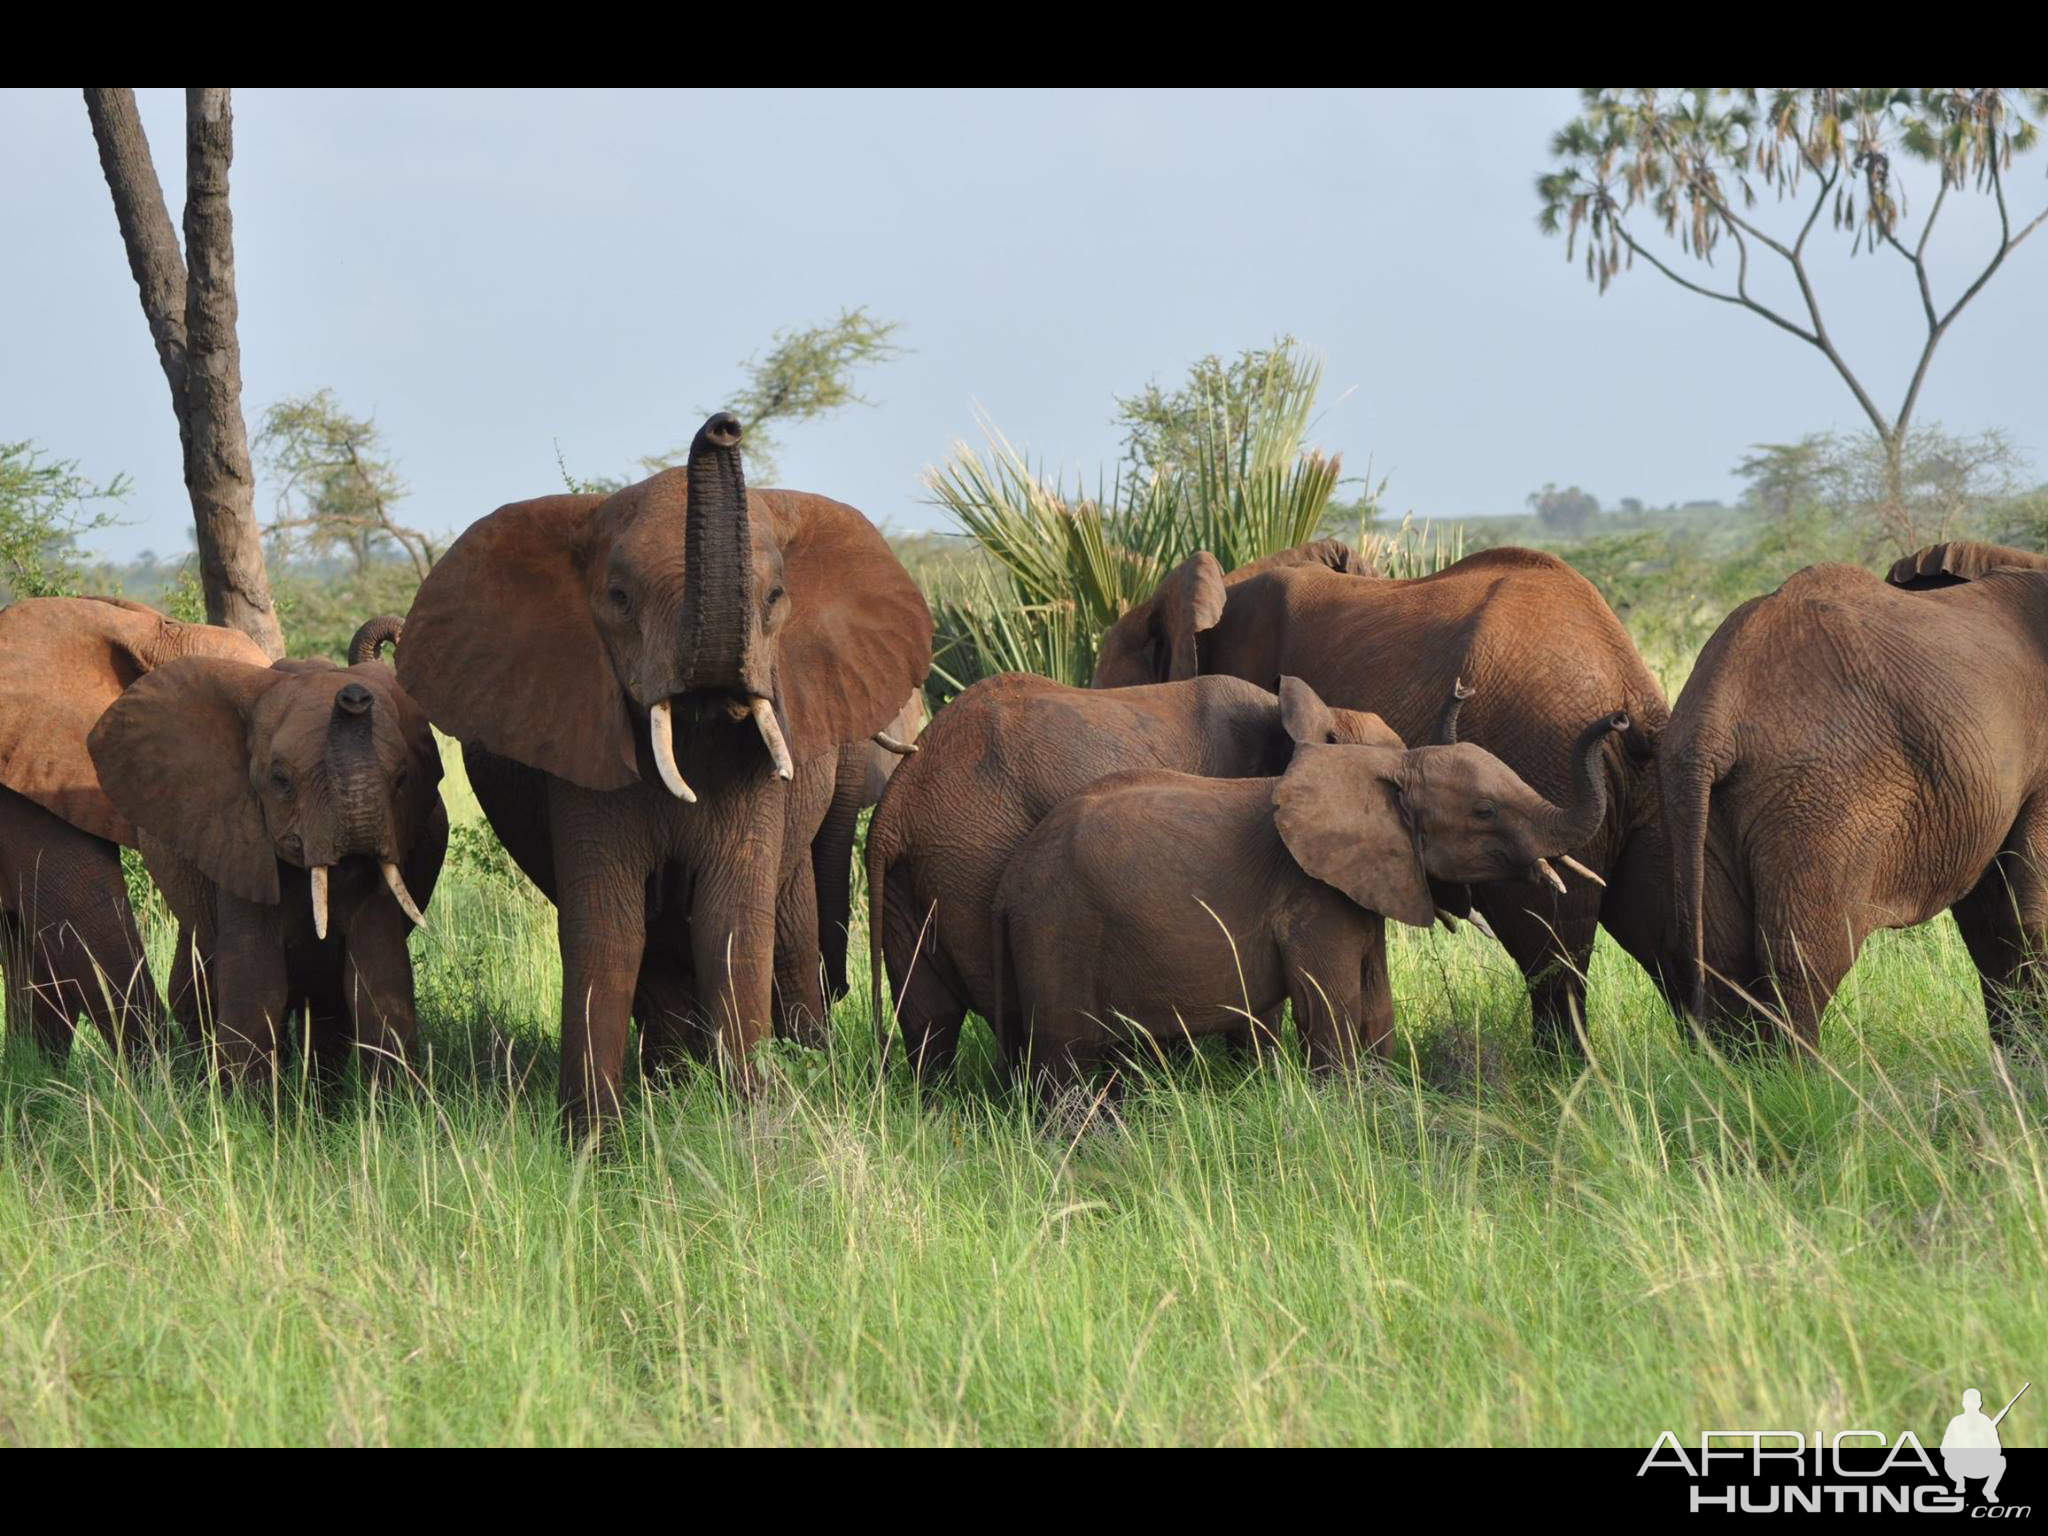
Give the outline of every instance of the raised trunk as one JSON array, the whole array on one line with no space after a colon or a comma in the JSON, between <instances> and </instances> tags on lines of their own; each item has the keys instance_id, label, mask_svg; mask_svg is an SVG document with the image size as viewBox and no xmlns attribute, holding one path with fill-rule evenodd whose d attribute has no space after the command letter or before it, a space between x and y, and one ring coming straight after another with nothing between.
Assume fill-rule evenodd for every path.
<instances>
[{"instance_id":1,"label":"raised trunk","mask_svg":"<svg viewBox=\"0 0 2048 1536\"><path fill-rule=\"evenodd\" d=\"M685 599L688 615L681 675L683 688L741 692L751 673L754 600L749 515L739 448L742 427L735 416L721 411L705 422L692 442L687 463L688 502L685 537Z\"/></svg>"},{"instance_id":2,"label":"raised trunk","mask_svg":"<svg viewBox=\"0 0 2048 1536\"><path fill-rule=\"evenodd\" d=\"M328 784L336 809L336 844L331 853L336 860L354 855L381 855L395 851L384 849L384 800L373 735L373 695L359 684L351 684L338 691L330 720L325 755Z\"/></svg>"},{"instance_id":3,"label":"raised trunk","mask_svg":"<svg viewBox=\"0 0 2048 1536\"><path fill-rule=\"evenodd\" d=\"M1539 824L1539 834L1545 843L1565 852L1588 841L1599 829L1606 815L1608 789L1601 759L1608 734L1628 729L1629 717L1619 712L1593 721L1581 733L1574 746L1574 778L1572 798L1566 806L1551 805Z\"/></svg>"}]
</instances>

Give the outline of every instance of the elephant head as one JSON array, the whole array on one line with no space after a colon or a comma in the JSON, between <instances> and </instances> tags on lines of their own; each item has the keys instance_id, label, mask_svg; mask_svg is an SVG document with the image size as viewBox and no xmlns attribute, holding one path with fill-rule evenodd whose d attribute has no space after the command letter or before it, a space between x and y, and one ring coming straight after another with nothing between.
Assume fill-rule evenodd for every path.
<instances>
[{"instance_id":1,"label":"elephant head","mask_svg":"<svg viewBox=\"0 0 2048 1536\"><path fill-rule=\"evenodd\" d=\"M423 920L400 869L430 833L442 769L429 721L384 666L270 668L225 660L195 659L170 663L133 685L102 717L88 742L106 792L123 814L232 895L258 904L280 901L279 862L309 870L315 931L325 938L328 871L345 860L364 859L377 865L394 898L416 924Z\"/></svg>"},{"instance_id":2,"label":"elephant head","mask_svg":"<svg viewBox=\"0 0 2048 1536\"><path fill-rule=\"evenodd\" d=\"M646 737L658 775L677 798L697 799L678 762L677 734L751 723L764 767L787 779L795 764L874 733L892 719L929 670L931 625L924 599L876 529L855 510L818 495L748 491L740 464L738 419L722 411L704 422L683 469L669 469L609 496L558 496L508 505L470 527L429 574L407 619L398 675L440 727L463 740L596 791L623 788L640 780L637 739Z\"/></svg>"},{"instance_id":3,"label":"elephant head","mask_svg":"<svg viewBox=\"0 0 2048 1536\"><path fill-rule=\"evenodd\" d=\"M1600 759L1608 734L1628 729L1628 715L1618 712L1595 720L1580 733L1574 751L1574 795L1567 805L1552 804L1491 753L1470 744L1432 745L1405 751L1379 747L1304 746L1275 788L1276 825L1293 858L1308 874L1343 891L1362 906L1411 925L1428 926L1437 916L1430 881L1456 885L1542 878L1564 888L1550 862L1594 835L1606 813L1606 783Z\"/></svg>"},{"instance_id":4,"label":"elephant head","mask_svg":"<svg viewBox=\"0 0 2048 1536\"><path fill-rule=\"evenodd\" d=\"M1329 707L1304 680L1290 676L1279 679L1275 690L1280 702L1283 727L1297 747L1316 745L1359 745L1385 747L1398 751L1406 749L1402 739L1376 713Z\"/></svg>"},{"instance_id":5,"label":"elephant head","mask_svg":"<svg viewBox=\"0 0 2048 1536\"><path fill-rule=\"evenodd\" d=\"M1151 597L1131 608L1103 633L1092 686L1099 688L1131 686L1189 679L1199 674L1198 636L1221 622L1229 586L1269 571L1296 566L1317 566L1347 574L1375 576L1376 570L1339 539L1321 539L1272 554L1225 574L1218 559L1207 551L1197 551L1165 576Z\"/></svg>"},{"instance_id":6,"label":"elephant head","mask_svg":"<svg viewBox=\"0 0 2048 1536\"><path fill-rule=\"evenodd\" d=\"M107 840L132 846L136 840L134 824L105 793L85 743L96 721L127 687L159 666L183 657L212 655L264 667L269 659L252 639L236 630L176 621L126 598L27 598L0 609L0 783L82 830Z\"/></svg>"}]
</instances>

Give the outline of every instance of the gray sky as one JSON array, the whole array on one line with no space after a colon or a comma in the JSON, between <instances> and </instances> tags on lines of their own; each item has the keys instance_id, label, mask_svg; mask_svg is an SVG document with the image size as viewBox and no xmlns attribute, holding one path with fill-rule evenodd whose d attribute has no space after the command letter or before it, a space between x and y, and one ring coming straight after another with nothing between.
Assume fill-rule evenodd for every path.
<instances>
[{"instance_id":1,"label":"gray sky","mask_svg":"<svg viewBox=\"0 0 2048 1536\"><path fill-rule=\"evenodd\" d=\"M1572 92L1286 94L241 92L236 92L235 212L247 415L284 394L331 386L351 411L375 414L414 489L407 521L454 530L506 501L560 489L555 444L576 474L613 473L686 439L775 333L859 305L900 321L911 354L864 377L876 405L786 432L781 480L844 498L896 530L940 525L919 476L976 429L976 406L1047 464L1089 473L1117 451L1112 399L1211 351L1230 353L1289 331L1326 353L1329 379L1319 441L1388 480L1390 508L1440 518L1515 510L1546 479L1653 502L1730 494L1729 467L1749 443L1862 422L1847 392L1816 353L1742 312L1689 296L1642 267L1601 297L1535 227L1533 184ZM189 526L175 427L76 90L1 95L0 439L31 437L97 476L133 475L132 525L102 539L109 552L184 550ZM1961 430L2003 425L2048 472L2048 231L2017 252L1942 345L1919 415ZM1896 408L1921 339L1909 268L1892 255L1850 259L1832 238L1821 270L1831 329L1887 409ZM1957 292L1996 234L1986 198L1948 207L1933 246L1938 296ZM183 203L182 93L150 90L141 105L175 220ZM2016 213L2048 198L2038 151L2013 179Z\"/></svg>"}]
</instances>

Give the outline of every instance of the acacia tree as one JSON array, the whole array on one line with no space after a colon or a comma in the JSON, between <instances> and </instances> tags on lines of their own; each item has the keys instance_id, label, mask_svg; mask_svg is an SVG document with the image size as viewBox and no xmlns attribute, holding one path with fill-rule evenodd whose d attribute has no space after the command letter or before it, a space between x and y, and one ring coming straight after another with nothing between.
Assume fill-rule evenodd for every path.
<instances>
[{"instance_id":1,"label":"acacia tree","mask_svg":"<svg viewBox=\"0 0 2048 1536\"><path fill-rule=\"evenodd\" d=\"M388 455L374 420L349 416L329 389L279 401L266 410L256 444L265 466L277 478L277 515L267 531L287 549L302 547L317 555L343 551L358 577L366 573L375 557L394 547L410 561L416 578L423 580L441 551L427 534L398 522L392 510L410 491Z\"/></svg>"},{"instance_id":2,"label":"acacia tree","mask_svg":"<svg viewBox=\"0 0 2048 1536\"><path fill-rule=\"evenodd\" d=\"M1849 389L1874 430L1882 462L1886 521L1901 542L1918 537L1903 491L1903 460L1916 406L1937 347L1956 319L2021 243L2048 219L2048 207L2018 223L2008 204L2007 178L2016 157L2037 145L2037 118L2048 113L2048 88L1586 88L1582 114L1552 137L1558 168L1538 178L1541 229L1566 235L1569 260L1584 236L1586 272L1602 291L1638 258L1685 290L1750 312L1821 352ZM1808 242L1824 213L1855 251L1886 252L1907 264L1915 280L1925 328L1923 345L1898 409L1886 412L1850 365L1824 321L1820 296L1808 260ZM1946 306L1936 299L1926 263L1929 239L1949 198L1973 191L1995 200L2000 238L1971 282ZM1797 285L1801 310L1788 313L1759 299L1751 290L1751 261L1780 263ZM1934 169L1936 189L1916 232L1910 227L1904 157ZM1724 243L1734 248L1733 284L1681 272L1677 257L1711 268ZM1771 232L1758 208L1766 191L1797 217L1796 227ZM1655 223L1678 248L1673 261L1646 242L1645 225Z\"/></svg>"},{"instance_id":3,"label":"acacia tree","mask_svg":"<svg viewBox=\"0 0 2048 1536\"><path fill-rule=\"evenodd\" d=\"M171 222L131 88L84 88L86 105L140 299L170 390L180 434L185 482L192 503L207 619L245 632L275 658L284 655L284 642L267 575L256 515L248 438L240 403L241 386L229 179L232 156L232 119L229 88L188 88L186 104L187 187L183 251Z\"/></svg>"}]
</instances>

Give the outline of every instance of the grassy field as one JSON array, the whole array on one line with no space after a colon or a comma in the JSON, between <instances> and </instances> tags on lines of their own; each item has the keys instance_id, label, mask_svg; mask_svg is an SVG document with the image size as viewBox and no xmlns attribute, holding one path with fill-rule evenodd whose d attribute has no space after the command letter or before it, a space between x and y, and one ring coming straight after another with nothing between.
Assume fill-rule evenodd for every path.
<instances>
[{"instance_id":1,"label":"grassy field","mask_svg":"<svg viewBox=\"0 0 2048 1536\"><path fill-rule=\"evenodd\" d=\"M1725 1064L1684 1046L1641 972L1604 947L1594 971L1594 1067L1563 1073L1529 1053L1521 988L1502 954L1474 936L1401 932L1395 952L1403 1060L1351 1083L1311 1083L1297 1069L1197 1063L1151 1083L1114 1118L1049 1132L984 1080L921 1100L901 1078L877 1090L866 1006L849 998L830 1055L779 1049L780 1081L758 1104L736 1108L707 1080L640 1101L620 1156L596 1163L565 1152L553 1125L557 969L550 909L468 867L451 867L417 947L428 1058L422 1089L319 1114L289 1091L278 1105L220 1100L179 1069L126 1081L88 1043L61 1075L12 1043L0 1065L0 1443L1618 1443L1726 1424L1940 1429L1967 1383L2003 1397L2048 1360L2048 1066L1989 1054L1972 971L1949 922L1874 942L1827 1023L1824 1069ZM2006 1443L2039 1444L2038 1416L2015 1412Z\"/></svg>"}]
</instances>

